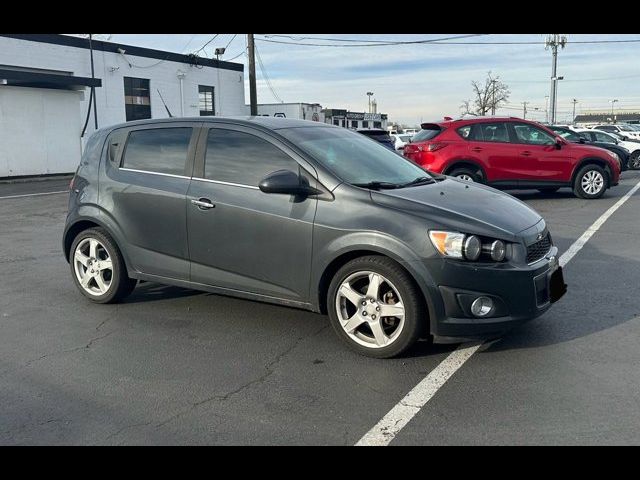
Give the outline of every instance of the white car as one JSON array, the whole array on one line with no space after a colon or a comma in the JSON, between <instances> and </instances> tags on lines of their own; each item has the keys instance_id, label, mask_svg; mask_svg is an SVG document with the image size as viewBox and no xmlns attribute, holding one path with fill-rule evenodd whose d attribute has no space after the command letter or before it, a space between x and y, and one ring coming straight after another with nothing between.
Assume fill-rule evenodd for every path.
<instances>
[{"instance_id":1,"label":"white car","mask_svg":"<svg viewBox=\"0 0 640 480\"><path fill-rule=\"evenodd\" d=\"M623 137L617 134L594 129L581 129L576 131L587 138L587 140L616 144L624 148L630 152L629 164L631 168L636 168L640 166L639 162L640 156L640 142L628 141Z\"/></svg>"},{"instance_id":2,"label":"white car","mask_svg":"<svg viewBox=\"0 0 640 480\"><path fill-rule=\"evenodd\" d=\"M403 134L392 134L391 136L394 140L394 146L396 150L403 150L406 144L411 142L410 141L412 136L411 134L401 133Z\"/></svg>"},{"instance_id":3,"label":"white car","mask_svg":"<svg viewBox=\"0 0 640 480\"><path fill-rule=\"evenodd\" d=\"M599 125L592 128L595 130L598 130L610 133L615 133L625 138L632 140L636 140L640 141L640 131L626 124L622 123L620 124Z\"/></svg>"}]
</instances>

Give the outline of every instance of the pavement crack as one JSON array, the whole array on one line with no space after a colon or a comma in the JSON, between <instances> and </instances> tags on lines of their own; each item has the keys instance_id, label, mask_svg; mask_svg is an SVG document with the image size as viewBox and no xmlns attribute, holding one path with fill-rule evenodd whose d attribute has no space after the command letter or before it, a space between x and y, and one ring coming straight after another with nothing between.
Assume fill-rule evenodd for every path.
<instances>
[{"instance_id":1,"label":"pavement crack","mask_svg":"<svg viewBox=\"0 0 640 480\"><path fill-rule=\"evenodd\" d=\"M290 353L303 341L318 335L330 326L327 324L308 335L303 335L297 338L294 343L274 357L265 367L266 372L262 375L241 385L235 389L222 395L213 395L191 404L189 408L177 413L156 425L156 428L163 426L172 421L182 416L191 412L197 408L215 401L226 401L230 398L244 391L254 385L262 383L268 378L275 373L275 366L286 356Z\"/></svg>"},{"instance_id":2,"label":"pavement crack","mask_svg":"<svg viewBox=\"0 0 640 480\"><path fill-rule=\"evenodd\" d=\"M115 432L107 436L104 440L105 442L120 435L121 434L125 431L128 430L135 428L147 426L154 422L150 421L149 422L137 423L129 425L127 425L121 428Z\"/></svg>"}]
</instances>

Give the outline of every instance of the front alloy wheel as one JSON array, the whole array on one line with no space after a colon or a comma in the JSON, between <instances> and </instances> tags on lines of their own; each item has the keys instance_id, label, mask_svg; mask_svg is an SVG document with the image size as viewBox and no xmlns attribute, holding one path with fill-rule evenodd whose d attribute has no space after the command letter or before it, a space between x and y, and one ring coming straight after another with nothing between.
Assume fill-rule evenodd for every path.
<instances>
[{"instance_id":1,"label":"front alloy wheel","mask_svg":"<svg viewBox=\"0 0 640 480\"><path fill-rule=\"evenodd\" d=\"M331 323L338 336L354 350L361 354L378 358L387 358L399 355L415 343L421 333L428 333L425 328L427 317L421 294L410 275L399 265L388 257L378 256L358 257L344 265L335 275L329 287L327 304Z\"/></svg>"},{"instance_id":2,"label":"front alloy wheel","mask_svg":"<svg viewBox=\"0 0 640 480\"><path fill-rule=\"evenodd\" d=\"M607 177L605 172L599 165L591 164L580 169L575 178L574 185L574 192L578 197L586 199L596 199L601 197L604 193L607 187Z\"/></svg>"}]
</instances>

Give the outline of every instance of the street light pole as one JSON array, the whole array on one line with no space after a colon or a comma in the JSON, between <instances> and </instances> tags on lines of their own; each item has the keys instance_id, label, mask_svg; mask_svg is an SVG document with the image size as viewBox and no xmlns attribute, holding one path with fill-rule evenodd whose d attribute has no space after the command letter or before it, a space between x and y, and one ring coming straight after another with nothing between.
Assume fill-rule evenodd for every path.
<instances>
[{"instance_id":1,"label":"street light pole","mask_svg":"<svg viewBox=\"0 0 640 480\"><path fill-rule=\"evenodd\" d=\"M371 112L371 96L375 95L374 94L373 92L367 92L368 100L368 110L370 114Z\"/></svg>"},{"instance_id":2,"label":"street light pole","mask_svg":"<svg viewBox=\"0 0 640 480\"><path fill-rule=\"evenodd\" d=\"M614 110L614 106L615 102L618 102L618 99L614 99L609 101L612 105L611 109L611 113L612 123L615 123Z\"/></svg>"},{"instance_id":3,"label":"street light pole","mask_svg":"<svg viewBox=\"0 0 640 480\"><path fill-rule=\"evenodd\" d=\"M527 104L531 102L522 102L523 106L523 119L526 119L527 109Z\"/></svg>"},{"instance_id":4,"label":"street light pole","mask_svg":"<svg viewBox=\"0 0 640 480\"><path fill-rule=\"evenodd\" d=\"M573 109L572 124L575 125L575 112L576 104L578 101L578 100L574 98L572 101L573 105Z\"/></svg>"}]
</instances>

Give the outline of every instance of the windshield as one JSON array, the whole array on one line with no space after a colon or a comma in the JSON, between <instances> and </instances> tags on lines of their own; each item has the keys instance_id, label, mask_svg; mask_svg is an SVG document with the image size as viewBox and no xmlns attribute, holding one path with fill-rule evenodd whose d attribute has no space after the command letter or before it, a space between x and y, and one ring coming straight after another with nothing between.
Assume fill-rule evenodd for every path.
<instances>
[{"instance_id":1,"label":"windshield","mask_svg":"<svg viewBox=\"0 0 640 480\"><path fill-rule=\"evenodd\" d=\"M411 135L400 135L399 137L402 142L409 142L411 138Z\"/></svg>"},{"instance_id":2,"label":"windshield","mask_svg":"<svg viewBox=\"0 0 640 480\"><path fill-rule=\"evenodd\" d=\"M439 125L434 124L428 126L415 134L412 139L412 142L420 142L429 140L436 137L437 135L441 133L442 129Z\"/></svg>"},{"instance_id":3,"label":"windshield","mask_svg":"<svg viewBox=\"0 0 640 480\"><path fill-rule=\"evenodd\" d=\"M401 185L411 182L420 177L431 177L428 173L409 160L378 143L358 133L352 132L342 128L310 127L300 127L277 130L281 135L294 143L342 180L348 183L362 185L379 182Z\"/></svg>"},{"instance_id":4,"label":"windshield","mask_svg":"<svg viewBox=\"0 0 640 480\"><path fill-rule=\"evenodd\" d=\"M635 131L633 128L628 125L624 124L617 124L618 128L623 131Z\"/></svg>"}]
</instances>

